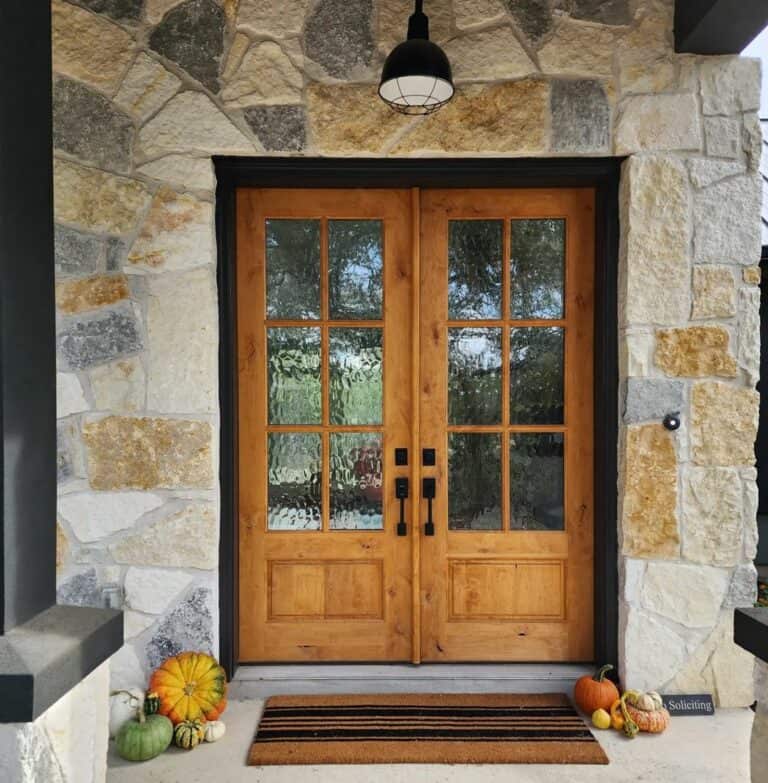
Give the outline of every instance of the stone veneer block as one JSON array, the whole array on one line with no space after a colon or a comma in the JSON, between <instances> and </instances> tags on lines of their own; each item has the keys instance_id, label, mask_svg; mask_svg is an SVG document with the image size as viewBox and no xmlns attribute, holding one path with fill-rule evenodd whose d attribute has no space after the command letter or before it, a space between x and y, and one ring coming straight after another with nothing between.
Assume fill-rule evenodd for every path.
<instances>
[{"instance_id":1,"label":"stone veneer block","mask_svg":"<svg viewBox=\"0 0 768 783\"><path fill-rule=\"evenodd\" d=\"M304 149L306 144L306 113L304 107L300 105L272 105L268 106L257 106L246 109L243 116L266 150L271 151L300 151Z\"/></svg>"},{"instance_id":2,"label":"stone veneer block","mask_svg":"<svg viewBox=\"0 0 768 783\"><path fill-rule=\"evenodd\" d=\"M82 318L70 317L63 319L58 332L57 342L59 355L68 368L82 370L127 355L137 353L143 349L143 343L138 322L130 305L126 305L118 309L92 314Z\"/></svg>"},{"instance_id":3,"label":"stone veneer block","mask_svg":"<svg viewBox=\"0 0 768 783\"><path fill-rule=\"evenodd\" d=\"M743 116L742 150L744 150L747 160L747 166L749 171L753 173L759 171L762 157L764 144L761 121L757 113L748 113Z\"/></svg>"},{"instance_id":4,"label":"stone veneer block","mask_svg":"<svg viewBox=\"0 0 768 783\"><path fill-rule=\"evenodd\" d=\"M118 532L131 528L137 520L145 514L162 506L163 499L159 496L144 492L104 492L102 493L74 493L65 495L59 498L58 509L60 516L67 521L78 540L83 543L92 543L108 537Z\"/></svg>"},{"instance_id":5,"label":"stone veneer block","mask_svg":"<svg viewBox=\"0 0 768 783\"><path fill-rule=\"evenodd\" d=\"M102 272L109 268L109 260L111 260L113 243L120 241L115 238L107 238L79 231L71 227L55 224L54 229L54 248L55 266L57 275L78 275Z\"/></svg>"},{"instance_id":6,"label":"stone veneer block","mask_svg":"<svg viewBox=\"0 0 768 783\"><path fill-rule=\"evenodd\" d=\"M505 25L491 29L466 34L447 43L445 47L445 51L451 63L454 79L459 81L463 79L484 80L509 79L531 75L537 72L537 68L520 43L511 27Z\"/></svg>"},{"instance_id":7,"label":"stone veneer block","mask_svg":"<svg viewBox=\"0 0 768 783\"><path fill-rule=\"evenodd\" d=\"M760 285L762 278L762 271L760 265L745 267L742 271L743 281L750 285Z\"/></svg>"},{"instance_id":8,"label":"stone veneer block","mask_svg":"<svg viewBox=\"0 0 768 783\"><path fill-rule=\"evenodd\" d=\"M130 567L126 573L125 578L125 597L126 605L132 609L150 614L161 614L175 598L192 583L193 576L185 572L171 569L142 568Z\"/></svg>"},{"instance_id":9,"label":"stone veneer block","mask_svg":"<svg viewBox=\"0 0 768 783\"><path fill-rule=\"evenodd\" d=\"M554 151L567 151L590 152L609 149L610 109L604 87L600 82L586 79L572 80L554 79L551 86L552 147Z\"/></svg>"},{"instance_id":10,"label":"stone veneer block","mask_svg":"<svg viewBox=\"0 0 768 783\"><path fill-rule=\"evenodd\" d=\"M94 230L121 235L128 233L134 228L139 216L149 204L150 194L144 184L136 180L116 176L60 159L54 159L54 208L56 220L66 223L75 223Z\"/></svg>"},{"instance_id":11,"label":"stone veneer block","mask_svg":"<svg viewBox=\"0 0 768 783\"><path fill-rule=\"evenodd\" d=\"M54 81L52 106L53 114L53 143L55 148L103 168L122 173L130 172L131 167L131 155L134 132L134 125L130 117L114 108L113 104L100 94L75 81L61 78Z\"/></svg>"},{"instance_id":12,"label":"stone veneer block","mask_svg":"<svg viewBox=\"0 0 768 783\"><path fill-rule=\"evenodd\" d=\"M735 377L737 373L736 359L729 351L730 336L725 328L718 326L694 326L685 328L661 330L657 331L656 340L655 363L666 375L682 377L701 377L714 376L730 378Z\"/></svg>"},{"instance_id":13,"label":"stone veneer block","mask_svg":"<svg viewBox=\"0 0 768 783\"><path fill-rule=\"evenodd\" d=\"M144 120L156 111L174 95L182 84L181 80L145 53L140 53L126 75L114 99L115 104L139 120Z\"/></svg>"},{"instance_id":14,"label":"stone veneer block","mask_svg":"<svg viewBox=\"0 0 768 783\"><path fill-rule=\"evenodd\" d=\"M526 2L519 2L515 0L503 0L506 7L517 25L531 42L536 44L552 30L552 11L549 0L526 0Z\"/></svg>"},{"instance_id":15,"label":"stone veneer block","mask_svg":"<svg viewBox=\"0 0 768 783\"><path fill-rule=\"evenodd\" d=\"M748 381L751 386L756 386L760 376L760 344L761 340L760 325L760 304L761 294L759 289L754 287L740 289L738 308L739 316L738 339L738 356L739 366L746 371Z\"/></svg>"},{"instance_id":16,"label":"stone veneer block","mask_svg":"<svg viewBox=\"0 0 768 783\"><path fill-rule=\"evenodd\" d=\"M56 379L57 418L64 418L70 415L88 410L89 407L84 395L82 386L77 376L72 373L65 373L57 372Z\"/></svg>"},{"instance_id":17,"label":"stone veneer block","mask_svg":"<svg viewBox=\"0 0 768 783\"><path fill-rule=\"evenodd\" d=\"M88 373L96 410L110 411L121 413L136 413L145 407L145 373L139 357L127 357L111 363L92 368Z\"/></svg>"},{"instance_id":18,"label":"stone veneer block","mask_svg":"<svg viewBox=\"0 0 768 783\"><path fill-rule=\"evenodd\" d=\"M468 86L462 89L453 100L438 113L424 118L394 149L394 153L423 152L455 152L478 153L489 149L517 155L542 153L546 151L549 102L549 85L535 78L486 86Z\"/></svg>"},{"instance_id":19,"label":"stone veneer block","mask_svg":"<svg viewBox=\"0 0 768 783\"><path fill-rule=\"evenodd\" d=\"M147 372L147 403L150 410L171 413L213 412L217 405L218 373L218 338L215 282L212 270L200 269L181 275L166 275L150 280L147 314L147 339L148 343Z\"/></svg>"},{"instance_id":20,"label":"stone veneer block","mask_svg":"<svg viewBox=\"0 0 768 783\"><path fill-rule=\"evenodd\" d=\"M750 563L740 564L734 569L726 598L723 604L724 609L743 607L753 607L757 599L757 588L758 574L754 564Z\"/></svg>"},{"instance_id":21,"label":"stone veneer block","mask_svg":"<svg viewBox=\"0 0 768 783\"><path fill-rule=\"evenodd\" d=\"M136 565L206 569L215 569L218 563L217 547L211 545L218 538L218 525L214 508L210 505L197 503L191 504L173 514L110 546L110 552L117 563Z\"/></svg>"},{"instance_id":22,"label":"stone veneer block","mask_svg":"<svg viewBox=\"0 0 768 783\"><path fill-rule=\"evenodd\" d=\"M68 421L58 421L57 426L57 481L61 484L71 479L84 476L83 459L79 431L79 427L76 421L70 420Z\"/></svg>"},{"instance_id":23,"label":"stone veneer block","mask_svg":"<svg viewBox=\"0 0 768 783\"><path fill-rule=\"evenodd\" d=\"M377 41L380 53L385 57L398 44L406 39L408 19L414 8L413 0L389 0L385 3L377 3ZM430 40L441 43L454 35L454 13L458 25L460 12L458 8L454 11L451 3L433 2L428 8ZM467 0L477 7L477 14L483 13L483 8L495 0ZM496 0L498 4L504 0Z\"/></svg>"},{"instance_id":24,"label":"stone veneer block","mask_svg":"<svg viewBox=\"0 0 768 783\"><path fill-rule=\"evenodd\" d=\"M622 513L623 553L629 556L649 558L675 558L679 556L680 546L677 511L678 471L673 436L659 424L631 425L626 430L623 478L623 508Z\"/></svg>"},{"instance_id":25,"label":"stone veneer block","mask_svg":"<svg viewBox=\"0 0 768 783\"><path fill-rule=\"evenodd\" d=\"M698 105L695 96L689 94L671 95L650 95L631 96L623 101L616 129L616 154L623 155L649 150L657 151L688 150L700 150L702 145L702 136Z\"/></svg>"},{"instance_id":26,"label":"stone veneer block","mask_svg":"<svg viewBox=\"0 0 768 783\"><path fill-rule=\"evenodd\" d=\"M223 50L223 41L226 22L224 10L212 0L187 0L165 14L162 20L151 33L149 39L149 47L162 56L178 65L212 92L219 92L218 74Z\"/></svg>"},{"instance_id":27,"label":"stone veneer block","mask_svg":"<svg viewBox=\"0 0 768 783\"><path fill-rule=\"evenodd\" d=\"M484 23L502 19L506 11L504 0L453 0L453 10L456 28L460 30ZM431 27L431 11L430 9L430 29Z\"/></svg>"},{"instance_id":28,"label":"stone veneer block","mask_svg":"<svg viewBox=\"0 0 768 783\"><path fill-rule=\"evenodd\" d=\"M212 459L212 431L209 422L191 420L110 416L88 422L83 429L83 440L87 449L87 457L91 487L98 490L168 488L212 488L214 481Z\"/></svg>"},{"instance_id":29,"label":"stone veneer block","mask_svg":"<svg viewBox=\"0 0 768 783\"><path fill-rule=\"evenodd\" d=\"M187 194L178 194L168 188L163 187L156 193L139 233L128 254L128 261L133 271L166 271L183 269L212 263L214 254L213 239L213 209L211 204Z\"/></svg>"},{"instance_id":30,"label":"stone veneer block","mask_svg":"<svg viewBox=\"0 0 768 783\"><path fill-rule=\"evenodd\" d=\"M760 104L760 89L761 69L760 60L735 56L703 58L700 67L700 85L703 113L707 115L728 115L758 109Z\"/></svg>"},{"instance_id":31,"label":"stone veneer block","mask_svg":"<svg viewBox=\"0 0 768 783\"><path fill-rule=\"evenodd\" d=\"M706 151L709 156L733 159L738 158L741 146L740 131L740 125L739 120L725 117L705 117L703 124Z\"/></svg>"},{"instance_id":32,"label":"stone veneer block","mask_svg":"<svg viewBox=\"0 0 768 783\"><path fill-rule=\"evenodd\" d=\"M258 36L269 36L280 38L301 34L307 12L312 4L312 0L284 0L279 3L264 2L264 0L241 0L237 17L237 26L246 30Z\"/></svg>"},{"instance_id":33,"label":"stone veneer block","mask_svg":"<svg viewBox=\"0 0 768 783\"><path fill-rule=\"evenodd\" d=\"M653 420L660 421L669 413L678 413L684 409L684 393L685 387L683 381L652 378L638 378L628 377L627 382L624 415L624 423L634 423Z\"/></svg>"},{"instance_id":34,"label":"stone veneer block","mask_svg":"<svg viewBox=\"0 0 768 783\"><path fill-rule=\"evenodd\" d=\"M762 195L761 176L757 174L735 177L718 182L707 188L695 193L693 218L696 229L694 236L694 260L700 263L729 263L745 265L753 265L759 260L761 252L761 224L754 216L760 214Z\"/></svg>"},{"instance_id":35,"label":"stone veneer block","mask_svg":"<svg viewBox=\"0 0 768 783\"><path fill-rule=\"evenodd\" d=\"M624 163L621 194L622 254L626 271L624 317L625 322L640 324L672 324L687 321L690 311L689 291L690 287L689 243L690 235L690 201L687 170L681 161L671 156L631 157Z\"/></svg>"},{"instance_id":36,"label":"stone veneer block","mask_svg":"<svg viewBox=\"0 0 768 783\"><path fill-rule=\"evenodd\" d=\"M741 162L731 161L711 160L704 158L695 158L688 161L688 165L692 184L699 189L707 187L720 181L736 175L745 173L745 167Z\"/></svg>"},{"instance_id":37,"label":"stone veneer block","mask_svg":"<svg viewBox=\"0 0 768 783\"><path fill-rule=\"evenodd\" d=\"M318 0L305 22L303 48L306 57L319 65L329 76L339 79L348 79L364 77L371 66L374 49L373 32L372 28L374 11L373 0L357 0L353 3L346 0Z\"/></svg>"},{"instance_id":38,"label":"stone veneer block","mask_svg":"<svg viewBox=\"0 0 768 783\"><path fill-rule=\"evenodd\" d=\"M575 18L608 25L627 25L632 23L632 16L629 0L574 0L570 15Z\"/></svg>"},{"instance_id":39,"label":"stone veneer block","mask_svg":"<svg viewBox=\"0 0 768 783\"><path fill-rule=\"evenodd\" d=\"M692 319L717 318L729 318L736 314L736 292L733 272L728 267L712 265L698 265L693 268L693 294Z\"/></svg>"},{"instance_id":40,"label":"stone veneer block","mask_svg":"<svg viewBox=\"0 0 768 783\"><path fill-rule=\"evenodd\" d=\"M302 73L278 44L272 41L256 42L247 52L220 95L228 105L234 107L245 107L261 103L297 103L301 101L304 77Z\"/></svg>"},{"instance_id":41,"label":"stone veneer block","mask_svg":"<svg viewBox=\"0 0 768 783\"><path fill-rule=\"evenodd\" d=\"M56 73L74 78L105 91L114 90L131 59L134 43L132 37L120 27L79 7L62 0L52 0L52 31L53 69Z\"/></svg>"},{"instance_id":42,"label":"stone veneer block","mask_svg":"<svg viewBox=\"0 0 768 783\"><path fill-rule=\"evenodd\" d=\"M215 187L215 180L213 168L210 158L197 158L171 154L143 165L138 168L139 173L168 184L177 188L204 191L213 191Z\"/></svg>"},{"instance_id":43,"label":"stone veneer block","mask_svg":"<svg viewBox=\"0 0 768 783\"><path fill-rule=\"evenodd\" d=\"M618 33L610 27L599 27L572 20L567 17L560 17L556 24L554 34L541 47L538 52L539 64L544 73L554 75L572 75L590 78L610 78L613 74L613 56L620 38Z\"/></svg>"},{"instance_id":44,"label":"stone veneer block","mask_svg":"<svg viewBox=\"0 0 768 783\"><path fill-rule=\"evenodd\" d=\"M717 382L700 382L693 386L691 401L691 454L696 465L707 466L753 465L755 460L754 447L757 432L759 395L754 390L737 387Z\"/></svg>"},{"instance_id":45,"label":"stone veneer block","mask_svg":"<svg viewBox=\"0 0 768 783\"><path fill-rule=\"evenodd\" d=\"M253 154L254 146L231 122L205 94L189 91L177 95L140 130L139 143L144 156L153 156L190 151L214 154Z\"/></svg>"},{"instance_id":46,"label":"stone veneer block","mask_svg":"<svg viewBox=\"0 0 768 783\"><path fill-rule=\"evenodd\" d=\"M65 314L75 314L113 304L130 297L126 276L120 275L101 275L85 278L65 281L57 283L55 292L56 304L60 311Z\"/></svg>"}]
</instances>

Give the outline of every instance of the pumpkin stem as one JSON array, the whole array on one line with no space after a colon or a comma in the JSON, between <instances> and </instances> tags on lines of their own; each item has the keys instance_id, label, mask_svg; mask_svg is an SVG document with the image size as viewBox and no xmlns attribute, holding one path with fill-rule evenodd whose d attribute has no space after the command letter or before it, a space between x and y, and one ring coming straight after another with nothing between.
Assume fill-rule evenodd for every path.
<instances>
[{"instance_id":1,"label":"pumpkin stem","mask_svg":"<svg viewBox=\"0 0 768 783\"><path fill-rule=\"evenodd\" d=\"M146 721L146 717L142 706L141 706L137 708L137 719L139 723L140 724L144 724Z\"/></svg>"},{"instance_id":2,"label":"pumpkin stem","mask_svg":"<svg viewBox=\"0 0 768 783\"><path fill-rule=\"evenodd\" d=\"M615 668L610 664L606 664L597 671L593 677L594 680L598 682L603 682L606 672Z\"/></svg>"}]
</instances>

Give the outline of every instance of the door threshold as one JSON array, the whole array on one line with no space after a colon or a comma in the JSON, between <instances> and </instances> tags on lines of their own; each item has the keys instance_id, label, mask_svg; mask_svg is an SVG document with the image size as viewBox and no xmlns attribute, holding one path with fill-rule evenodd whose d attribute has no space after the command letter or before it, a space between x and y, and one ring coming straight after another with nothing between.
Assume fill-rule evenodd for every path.
<instances>
[{"instance_id":1,"label":"door threshold","mask_svg":"<svg viewBox=\"0 0 768 783\"><path fill-rule=\"evenodd\" d=\"M320 695L366 693L571 693L575 680L583 675L594 673L590 664L491 664L356 664L242 665L237 669L231 685L232 699L260 699L275 695Z\"/></svg>"}]
</instances>

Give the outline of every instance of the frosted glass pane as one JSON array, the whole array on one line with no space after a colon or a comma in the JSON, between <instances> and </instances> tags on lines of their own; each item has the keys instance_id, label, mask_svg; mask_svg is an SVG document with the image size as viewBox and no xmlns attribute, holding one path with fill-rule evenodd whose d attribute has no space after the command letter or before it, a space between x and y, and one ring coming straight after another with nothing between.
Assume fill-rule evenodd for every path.
<instances>
[{"instance_id":1,"label":"frosted glass pane","mask_svg":"<svg viewBox=\"0 0 768 783\"><path fill-rule=\"evenodd\" d=\"M321 353L319 328L268 328L268 411L270 424L317 424L321 422L321 380L320 371Z\"/></svg>"},{"instance_id":2,"label":"frosted glass pane","mask_svg":"<svg viewBox=\"0 0 768 783\"><path fill-rule=\"evenodd\" d=\"M267 317L271 319L318 319L320 315L320 220L271 219L266 221L266 255Z\"/></svg>"},{"instance_id":3,"label":"frosted glass pane","mask_svg":"<svg viewBox=\"0 0 768 783\"><path fill-rule=\"evenodd\" d=\"M500 328L450 328L448 334L449 424L493 424L501 422L502 361L501 350L501 339L502 333Z\"/></svg>"},{"instance_id":4,"label":"frosted glass pane","mask_svg":"<svg viewBox=\"0 0 768 783\"><path fill-rule=\"evenodd\" d=\"M330 529L379 529L383 528L382 503L382 460L381 435L374 433L331 433L330 438L330 506Z\"/></svg>"},{"instance_id":5,"label":"frosted glass pane","mask_svg":"<svg viewBox=\"0 0 768 783\"><path fill-rule=\"evenodd\" d=\"M565 243L565 221L561 219L537 219L533 220L513 220L511 224L511 317L517 319L555 319L563 317Z\"/></svg>"},{"instance_id":6,"label":"frosted glass pane","mask_svg":"<svg viewBox=\"0 0 768 783\"><path fill-rule=\"evenodd\" d=\"M329 310L331 319L382 319L382 278L383 256L382 225L381 220L330 220L328 224L329 250Z\"/></svg>"},{"instance_id":7,"label":"frosted glass pane","mask_svg":"<svg viewBox=\"0 0 768 783\"><path fill-rule=\"evenodd\" d=\"M321 436L317 434L293 433L273 433L268 436L268 529L273 530L318 530L322 528L321 514Z\"/></svg>"},{"instance_id":8,"label":"frosted glass pane","mask_svg":"<svg viewBox=\"0 0 768 783\"><path fill-rule=\"evenodd\" d=\"M547 530L564 530L563 498L564 494L564 474L563 435L559 433L512 433L510 441L510 495L511 525L512 529Z\"/></svg>"},{"instance_id":9,"label":"frosted glass pane","mask_svg":"<svg viewBox=\"0 0 768 783\"><path fill-rule=\"evenodd\" d=\"M448 254L449 276L448 310L450 319L468 319L499 318L501 314L502 270L502 245L503 225L501 220L449 220Z\"/></svg>"},{"instance_id":10,"label":"frosted glass pane","mask_svg":"<svg viewBox=\"0 0 768 783\"><path fill-rule=\"evenodd\" d=\"M500 530L502 526L501 513L501 436L497 434L451 433L449 437L448 503L449 507L449 530Z\"/></svg>"},{"instance_id":11,"label":"frosted glass pane","mask_svg":"<svg viewBox=\"0 0 768 783\"><path fill-rule=\"evenodd\" d=\"M382 420L382 330L378 328L335 328L330 330L329 339L330 369L330 420L332 424L380 424Z\"/></svg>"}]
</instances>

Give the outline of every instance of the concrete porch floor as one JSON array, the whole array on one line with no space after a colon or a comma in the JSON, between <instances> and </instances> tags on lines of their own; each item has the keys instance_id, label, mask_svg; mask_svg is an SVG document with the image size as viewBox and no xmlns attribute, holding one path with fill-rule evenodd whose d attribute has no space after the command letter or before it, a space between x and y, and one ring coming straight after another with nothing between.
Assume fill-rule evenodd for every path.
<instances>
[{"instance_id":1,"label":"concrete porch floor","mask_svg":"<svg viewBox=\"0 0 768 783\"><path fill-rule=\"evenodd\" d=\"M613 731L594 731L612 762L606 766L521 765L419 765L246 767L245 760L263 705L262 700L232 701L223 717L227 726L227 734L219 743L204 745L192 752L171 749L149 763L133 764L118 759L110 742L108 783L275 783L446 783L508 783L513 780L517 783L588 783L621 779L667 783L749 783L749 743L753 713L747 709L719 711L715 717L688 717L675 719L666 733L659 736L642 735L631 742Z\"/></svg>"}]
</instances>

